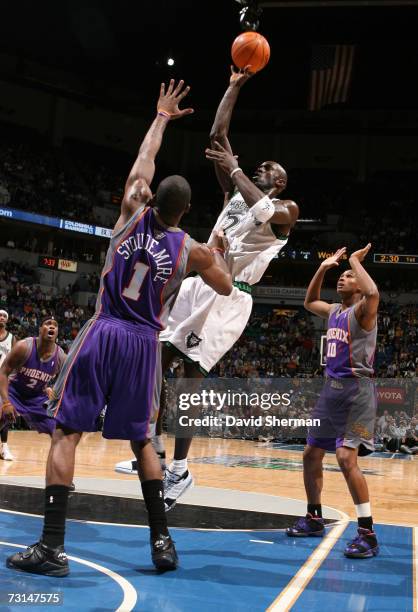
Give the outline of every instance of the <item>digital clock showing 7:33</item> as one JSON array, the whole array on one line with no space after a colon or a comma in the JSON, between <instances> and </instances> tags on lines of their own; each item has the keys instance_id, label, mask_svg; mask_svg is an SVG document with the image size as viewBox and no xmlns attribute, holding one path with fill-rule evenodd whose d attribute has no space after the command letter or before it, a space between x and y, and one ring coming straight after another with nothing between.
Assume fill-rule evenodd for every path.
<instances>
[{"instance_id":1,"label":"digital clock showing 7:33","mask_svg":"<svg viewBox=\"0 0 418 612\"><path fill-rule=\"evenodd\" d=\"M383 264L404 264L409 265L418 264L418 254L385 254L375 253L373 257L373 262Z\"/></svg>"}]
</instances>

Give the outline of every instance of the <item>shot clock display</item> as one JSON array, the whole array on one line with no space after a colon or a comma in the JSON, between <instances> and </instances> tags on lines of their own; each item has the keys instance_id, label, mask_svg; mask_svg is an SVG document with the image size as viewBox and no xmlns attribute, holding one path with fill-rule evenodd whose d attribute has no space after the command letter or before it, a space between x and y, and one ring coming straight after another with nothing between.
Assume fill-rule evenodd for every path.
<instances>
[{"instance_id":1,"label":"shot clock display","mask_svg":"<svg viewBox=\"0 0 418 612\"><path fill-rule=\"evenodd\" d=\"M373 263L390 264L418 264L418 254L385 254L375 253L373 259Z\"/></svg>"},{"instance_id":2,"label":"shot clock display","mask_svg":"<svg viewBox=\"0 0 418 612\"><path fill-rule=\"evenodd\" d=\"M38 263L39 267L65 271L72 272L77 272L77 262L70 260L55 257L51 256L39 256Z\"/></svg>"}]
</instances>

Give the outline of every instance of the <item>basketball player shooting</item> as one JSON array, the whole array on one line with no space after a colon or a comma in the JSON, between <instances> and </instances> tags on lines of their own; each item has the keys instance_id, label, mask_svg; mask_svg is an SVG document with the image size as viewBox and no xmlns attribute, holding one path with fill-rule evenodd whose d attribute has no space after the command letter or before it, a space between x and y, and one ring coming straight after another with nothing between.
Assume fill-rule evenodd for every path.
<instances>
[{"instance_id":1,"label":"basketball player shooting","mask_svg":"<svg viewBox=\"0 0 418 612\"><path fill-rule=\"evenodd\" d=\"M183 215L190 207L191 190L187 181L181 176L169 176L160 182L153 200L150 185L155 171L155 159L168 123L191 113L192 109L180 110L179 105L190 89L181 80L177 85L171 80L168 89L162 83L155 118L142 144L126 184L119 218L114 228L102 274L95 315L85 325L72 345L64 367L54 386L54 397L49 407L56 420L56 426L47 463L44 528L41 540L23 552L8 557L7 565L18 570L53 576L66 576L70 571L64 547L64 541L68 494L74 471L75 451L83 432L96 431L98 418L103 409L107 406L103 427L104 438L129 440L140 467L139 474L151 532L151 549L153 564L160 570L176 569L178 560L175 548L168 531L163 498L162 472L158 458L149 440L151 434L150 425L156 418L155 408L160 394L161 364L158 335L166 323L171 305L182 280L191 271L195 271L217 292L228 296L232 289L231 275L219 250L194 242L178 225ZM152 199L154 207L148 206Z\"/></svg>"},{"instance_id":2,"label":"basketball player shooting","mask_svg":"<svg viewBox=\"0 0 418 612\"><path fill-rule=\"evenodd\" d=\"M341 274L337 283L337 293L341 299L340 303L329 304L320 299L320 291L326 271L338 266L346 251L345 246L321 263L308 288L305 300L305 309L328 320L325 383L311 417L321 420L320 426L309 430L303 459L305 488L307 496L307 515L298 519L293 527L287 529L287 535L292 537L311 536L322 536L325 532L322 516L321 495L323 484L322 462L326 451L334 451L352 497L358 519L358 534L343 552L348 557L361 558L374 557L378 552L378 543L374 532L368 488L365 478L357 462L358 455L367 455L375 449L373 440L376 410L376 395L375 386L371 378L374 374L373 363L376 345L379 293L376 284L361 264L372 246L369 244L364 248L354 252L349 259L350 268Z\"/></svg>"},{"instance_id":3,"label":"basketball player shooting","mask_svg":"<svg viewBox=\"0 0 418 612\"><path fill-rule=\"evenodd\" d=\"M228 140L228 135L232 112L243 84L252 76L248 70L236 71L231 67L230 83L218 107L210 135L212 149L206 150L206 157L214 162L216 175L224 193L224 207L213 229L208 244L217 244L219 234L222 233L227 244L225 259L234 282L234 289L228 297L219 296L198 277L186 279L182 284L169 318L167 327L159 337L163 344L163 372L179 356L183 358L186 378L204 378L240 337L246 326L252 310L251 286L258 282L272 259L286 245L290 231L296 223L299 213L298 206L292 200L279 200L277 196L287 187L287 172L275 161L266 161L258 167L251 181L239 167ZM164 489L166 512L174 507L178 498L193 485L193 479L188 469L187 457L193 437L176 437L174 459L165 472ZM121 462L115 466L117 471L132 473L138 468L134 460ZM157 435L153 442L159 455L164 457L165 453L161 435ZM161 434L164 401L162 397L156 433Z\"/></svg>"}]
</instances>

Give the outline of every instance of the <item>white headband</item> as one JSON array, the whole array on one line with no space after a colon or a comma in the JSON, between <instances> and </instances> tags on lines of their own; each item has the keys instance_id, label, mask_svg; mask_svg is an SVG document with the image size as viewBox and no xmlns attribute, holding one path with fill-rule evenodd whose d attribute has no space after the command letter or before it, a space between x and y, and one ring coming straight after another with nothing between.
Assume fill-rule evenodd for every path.
<instances>
[{"instance_id":1,"label":"white headband","mask_svg":"<svg viewBox=\"0 0 418 612\"><path fill-rule=\"evenodd\" d=\"M2 310L0 310L0 314L4 314L6 316L6 320L8 320L9 316L7 312L8 311Z\"/></svg>"}]
</instances>

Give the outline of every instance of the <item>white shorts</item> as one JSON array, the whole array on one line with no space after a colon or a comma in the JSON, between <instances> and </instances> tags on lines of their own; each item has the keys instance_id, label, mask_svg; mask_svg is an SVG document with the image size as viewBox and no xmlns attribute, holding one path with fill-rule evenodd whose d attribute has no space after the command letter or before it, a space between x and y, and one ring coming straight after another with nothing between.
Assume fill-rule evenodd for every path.
<instances>
[{"instance_id":1,"label":"white shorts","mask_svg":"<svg viewBox=\"0 0 418 612\"><path fill-rule=\"evenodd\" d=\"M204 374L208 373L241 336L248 322L252 309L252 299L251 295L235 286L229 296L221 296L203 282L200 276L184 279L170 315L167 326L160 334L160 341L170 343L187 359L196 363Z\"/></svg>"}]
</instances>

